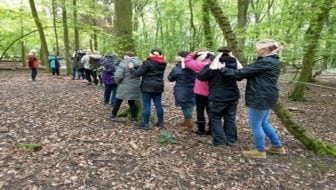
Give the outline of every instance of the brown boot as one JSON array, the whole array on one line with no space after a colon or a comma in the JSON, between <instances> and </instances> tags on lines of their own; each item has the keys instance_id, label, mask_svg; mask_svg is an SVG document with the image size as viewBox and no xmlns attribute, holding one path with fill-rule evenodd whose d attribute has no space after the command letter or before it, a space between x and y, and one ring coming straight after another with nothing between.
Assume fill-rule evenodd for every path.
<instances>
[{"instance_id":1,"label":"brown boot","mask_svg":"<svg viewBox=\"0 0 336 190\"><path fill-rule=\"evenodd\" d=\"M185 124L184 131L192 132L190 131L192 131L194 127L194 123L192 119L187 119L185 120Z\"/></svg>"}]
</instances>

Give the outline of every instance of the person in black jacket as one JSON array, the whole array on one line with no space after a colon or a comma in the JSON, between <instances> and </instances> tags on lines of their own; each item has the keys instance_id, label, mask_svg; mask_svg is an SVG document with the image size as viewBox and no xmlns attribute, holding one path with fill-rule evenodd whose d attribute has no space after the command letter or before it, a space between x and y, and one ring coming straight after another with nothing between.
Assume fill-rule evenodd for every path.
<instances>
[{"instance_id":1,"label":"person in black jacket","mask_svg":"<svg viewBox=\"0 0 336 190\"><path fill-rule=\"evenodd\" d=\"M194 123L192 119L192 113L193 107L195 104L195 95L193 91L193 89L195 82L196 77L196 73L191 70L192 69L185 68L185 66L183 60L189 53L190 52L182 51L178 53L178 60L179 60L176 65L169 74L168 79L171 82L175 82L174 91L175 101L175 105L181 107L184 116L184 120L181 124L183 128L185 131L189 131L193 129Z\"/></svg>"},{"instance_id":2,"label":"person in black jacket","mask_svg":"<svg viewBox=\"0 0 336 190\"><path fill-rule=\"evenodd\" d=\"M212 124L212 133L213 139L212 146L221 146L230 145L236 143L237 139L236 117L236 113L238 101L240 97L239 90L235 78L223 75L220 70L214 70L210 68L216 65L221 65L225 63L226 67L234 70L239 69L242 67L238 60L228 55L232 51L226 47L218 48L218 52L221 52L214 60L211 64L205 66L198 75L197 78L202 81L208 81L209 87L209 97L210 117ZM224 118L224 123L222 123L222 118Z\"/></svg>"},{"instance_id":3,"label":"person in black jacket","mask_svg":"<svg viewBox=\"0 0 336 190\"><path fill-rule=\"evenodd\" d=\"M151 100L153 100L155 106L158 119L156 126L163 129L163 124L164 112L162 106L161 100L164 89L164 82L163 78L166 67L166 62L163 57L160 49L156 48L151 51L149 57L143 63L139 68L135 68L132 62L128 62L128 66L132 75L139 77L142 77L140 88L142 93L143 105L143 120L142 124L138 127L145 130L149 129L149 124L151 105Z\"/></svg>"},{"instance_id":4,"label":"person in black jacket","mask_svg":"<svg viewBox=\"0 0 336 190\"><path fill-rule=\"evenodd\" d=\"M278 80L280 73L280 62L278 54L281 49L281 44L273 40L261 40L256 43L257 56L258 56L257 60L253 63L241 69L237 70L232 69L221 66L213 69L217 69L221 70L222 74L226 76L230 76L238 80L245 78L247 79L245 94L245 98L248 114L248 119L256 145L256 149L241 152L243 155L258 158L266 158L266 152L280 154L285 154L286 152L275 130L269 122L269 117L272 109L276 104L279 94ZM265 134L270 140L271 146L265 149Z\"/></svg>"}]
</instances>

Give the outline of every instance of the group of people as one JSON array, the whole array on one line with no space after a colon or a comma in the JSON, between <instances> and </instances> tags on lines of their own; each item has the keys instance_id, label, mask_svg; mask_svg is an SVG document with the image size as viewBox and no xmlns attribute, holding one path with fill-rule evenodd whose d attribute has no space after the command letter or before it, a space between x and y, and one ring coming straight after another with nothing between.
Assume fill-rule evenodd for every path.
<instances>
[{"instance_id":1,"label":"group of people","mask_svg":"<svg viewBox=\"0 0 336 190\"><path fill-rule=\"evenodd\" d=\"M280 66L279 53L281 49L281 44L273 40L261 40L256 43L256 50L257 58L254 63L247 65L243 67L229 48L223 47L219 48L216 53L203 49L193 52L182 51L177 54L175 67L169 72L168 80L175 83L174 89L175 105L181 108L184 119L179 125L187 132L193 132L199 136L211 135L213 139L211 145L216 147L229 146L234 146L238 141L236 122L237 107L240 96L237 80L247 79L245 94L245 100L247 108L248 122L252 132L255 144L255 149L243 151L242 155L260 158L266 158L266 152L278 154L286 154L285 149L275 130L269 122L269 118L272 109L275 105L279 95L278 78L280 74ZM118 112L123 100L127 101L131 114L130 120L135 124L137 120L137 108L136 101L142 99L143 110L142 121L136 125L137 128L146 130L150 129L151 102L153 101L156 111L157 121L155 125L158 129L164 128L164 111L162 107L162 94L164 90L164 75L167 65L161 50L156 48L150 51L149 55L143 63L132 51L126 51L121 59L112 54L103 57L89 53L79 56L78 52L73 57L73 62L78 65L83 64L83 66L73 67L80 73L78 77L86 78L91 85L91 76L95 84L98 84L97 71L104 86L104 104L112 104L111 121L117 121ZM265 147L265 134L270 140L271 146ZM194 105L196 109L196 123L193 118ZM195 122L198 130L193 131ZM209 120L206 122L206 114Z\"/></svg>"}]
</instances>

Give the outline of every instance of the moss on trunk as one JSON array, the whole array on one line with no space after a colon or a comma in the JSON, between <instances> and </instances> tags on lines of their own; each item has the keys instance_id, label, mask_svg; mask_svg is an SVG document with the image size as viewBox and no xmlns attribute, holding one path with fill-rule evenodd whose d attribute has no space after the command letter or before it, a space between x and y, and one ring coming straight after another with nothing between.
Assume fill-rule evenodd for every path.
<instances>
[{"instance_id":1,"label":"moss on trunk","mask_svg":"<svg viewBox=\"0 0 336 190\"><path fill-rule=\"evenodd\" d=\"M274 111L285 127L291 134L303 144L306 148L315 152L315 153L332 155L332 156L336 157L336 146L327 144L309 134L303 127L296 123L296 122L293 118L290 113L283 105L280 101L278 101L274 109Z\"/></svg>"}]
</instances>

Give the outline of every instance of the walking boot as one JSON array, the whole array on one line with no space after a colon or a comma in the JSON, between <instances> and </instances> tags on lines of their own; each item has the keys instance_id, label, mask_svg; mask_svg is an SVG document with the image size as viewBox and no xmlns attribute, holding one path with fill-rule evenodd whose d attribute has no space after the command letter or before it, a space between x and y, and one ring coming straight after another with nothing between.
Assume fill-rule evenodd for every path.
<instances>
[{"instance_id":1,"label":"walking boot","mask_svg":"<svg viewBox=\"0 0 336 190\"><path fill-rule=\"evenodd\" d=\"M195 131L195 135L196 134L200 136L202 136L206 135L205 128L205 122L203 121L198 121L197 123L198 129L199 130Z\"/></svg>"},{"instance_id":2,"label":"walking boot","mask_svg":"<svg viewBox=\"0 0 336 190\"><path fill-rule=\"evenodd\" d=\"M185 127L186 123L186 120L184 120L178 123L178 125L182 127Z\"/></svg>"},{"instance_id":3,"label":"walking boot","mask_svg":"<svg viewBox=\"0 0 336 190\"><path fill-rule=\"evenodd\" d=\"M185 125L183 129L185 130L183 131L191 132L192 131L194 127L194 123L192 119L186 119L185 121Z\"/></svg>"}]
</instances>

